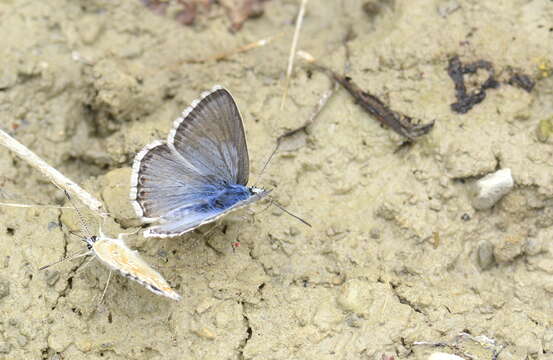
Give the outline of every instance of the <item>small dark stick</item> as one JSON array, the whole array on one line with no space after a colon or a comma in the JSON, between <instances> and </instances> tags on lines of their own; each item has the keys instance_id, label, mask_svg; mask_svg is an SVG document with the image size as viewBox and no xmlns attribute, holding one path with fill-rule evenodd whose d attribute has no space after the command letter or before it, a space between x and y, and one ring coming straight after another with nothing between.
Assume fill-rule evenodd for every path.
<instances>
[{"instance_id":1,"label":"small dark stick","mask_svg":"<svg viewBox=\"0 0 553 360\"><path fill-rule=\"evenodd\" d=\"M520 73L514 73L509 79L507 82L510 85L515 86L521 88L527 92L530 93L534 87L535 85L535 81L527 75Z\"/></svg>"},{"instance_id":2,"label":"small dark stick","mask_svg":"<svg viewBox=\"0 0 553 360\"><path fill-rule=\"evenodd\" d=\"M302 131L307 133L308 128L313 124L325 106L336 90L338 86L337 82L333 82L332 88L327 91L323 94L311 115L305 123L299 127L292 130L288 131L281 135L277 139L277 144L275 149L275 153L279 147L283 140L288 137L293 136Z\"/></svg>"},{"instance_id":3,"label":"small dark stick","mask_svg":"<svg viewBox=\"0 0 553 360\"><path fill-rule=\"evenodd\" d=\"M412 141L416 138L426 134L434 127L434 121L427 124L415 125L412 122L412 118L403 114L393 111L377 97L363 90L349 77L340 75L329 68L316 63L313 61L308 60L314 68L326 74L332 79L337 82L350 93L361 107L380 122L385 125L390 127L397 133Z\"/></svg>"}]
</instances>

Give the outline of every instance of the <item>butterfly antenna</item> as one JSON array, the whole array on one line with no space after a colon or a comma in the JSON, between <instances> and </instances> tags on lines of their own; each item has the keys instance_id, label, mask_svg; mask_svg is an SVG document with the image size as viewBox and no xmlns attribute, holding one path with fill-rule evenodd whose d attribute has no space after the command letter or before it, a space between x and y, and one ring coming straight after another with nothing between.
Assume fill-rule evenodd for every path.
<instances>
[{"instance_id":1,"label":"butterfly antenna","mask_svg":"<svg viewBox=\"0 0 553 360\"><path fill-rule=\"evenodd\" d=\"M90 238L92 235L92 234L88 228L83 216L80 211L75 204L69 193L65 190L64 191L64 192L66 196L71 203L73 207L77 213L81 226L85 231L85 232Z\"/></svg>"},{"instance_id":2,"label":"butterfly antenna","mask_svg":"<svg viewBox=\"0 0 553 360\"><path fill-rule=\"evenodd\" d=\"M109 286L113 271L111 270L110 269L107 281L99 301L98 304L99 307L102 304L106 294L108 287Z\"/></svg>"},{"instance_id":3,"label":"butterfly antenna","mask_svg":"<svg viewBox=\"0 0 553 360\"><path fill-rule=\"evenodd\" d=\"M277 202L273 199L271 197L271 203L275 205L278 208L287 214L295 218L304 224L310 227L312 227L312 225L308 222L300 217L294 214L287 210L283 207Z\"/></svg>"},{"instance_id":4,"label":"butterfly antenna","mask_svg":"<svg viewBox=\"0 0 553 360\"><path fill-rule=\"evenodd\" d=\"M44 270L54 265L64 262L68 260L72 260L78 258L90 255L92 254L91 251L87 251L83 253L79 252L72 254L71 256L65 257L59 260L47 265L43 266L38 269L40 271Z\"/></svg>"},{"instance_id":5,"label":"butterfly antenna","mask_svg":"<svg viewBox=\"0 0 553 360\"><path fill-rule=\"evenodd\" d=\"M70 230L69 233L69 234L79 238L80 239L84 241L85 241L86 237L85 237L74 231Z\"/></svg>"},{"instance_id":6,"label":"butterfly antenna","mask_svg":"<svg viewBox=\"0 0 553 360\"><path fill-rule=\"evenodd\" d=\"M125 237L136 234L137 233L142 229L142 227L138 227L136 230L128 233L121 233L118 235L118 239L124 240L124 236ZM102 236L103 238L103 233Z\"/></svg>"},{"instance_id":7,"label":"butterfly antenna","mask_svg":"<svg viewBox=\"0 0 553 360\"><path fill-rule=\"evenodd\" d=\"M267 167L270 162L278 150L280 146L280 141L277 141L277 144L272 152L264 164L253 186L254 188L259 182Z\"/></svg>"}]
</instances>

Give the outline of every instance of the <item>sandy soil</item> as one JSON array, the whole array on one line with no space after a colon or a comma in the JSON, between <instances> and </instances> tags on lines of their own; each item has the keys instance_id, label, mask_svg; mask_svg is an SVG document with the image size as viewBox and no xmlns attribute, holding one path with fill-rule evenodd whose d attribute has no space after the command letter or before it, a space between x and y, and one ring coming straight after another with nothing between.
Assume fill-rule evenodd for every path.
<instances>
[{"instance_id":1,"label":"sandy soil","mask_svg":"<svg viewBox=\"0 0 553 360\"><path fill-rule=\"evenodd\" d=\"M396 151L403 140L367 115L342 88L336 92L309 132L287 142L261 179L283 205L312 222L312 229L264 203L226 219L211 234L161 240L132 236L128 242L184 296L180 303L156 296L134 282L115 275L102 305L96 306L109 272L95 260L87 266L76 260L39 273L38 268L85 247L67 231L80 228L72 210L0 208L0 359L380 359L384 353L399 359L426 359L434 349L413 342L452 342L460 332L486 336L504 347L498 359L553 359L553 100L553 2L545 0L477 0L374 1L363 10L366 0L310 1L298 46L340 72L345 70L358 84L400 111L423 121L437 121L432 132L412 146ZM312 72L298 60L284 108L280 108L285 73L298 2L291 0L266 1L264 16L246 22L242 31L231 33L225 11L216 5L190 28L171 19L179 6L173 3L165 16L157 15L137 1L2 0L0 6L0 126L104 201L116 220L103 225L110 235L133 230L138 223L128 201L130 165L136 151L152 140L165 138L174 118L202 91L220 83L232 91L245 118L253 180L274 146L277 136L306 122L322 94L333 85L324 74ZM449 58L457 53L464 63L482 59L492 62L501 82L512 68L535 78L536 86L531 93L503 83L465 115L452 112L455 90L446 70ZM63 204L63 194L10 152L0 150L0 198L31 203ZM516 188L489 211L475 211L471 204L472 182L497 168L511 168ZM200 60L282 32L281 36L266 46L220 60L191 65L184 60ZM463 340L456 351L467 358L492 359L494 349ZM478 82L487 73L479 73L468 80ZM344 43L349 30L354 36Z\"/></svg>"}]
</instances>

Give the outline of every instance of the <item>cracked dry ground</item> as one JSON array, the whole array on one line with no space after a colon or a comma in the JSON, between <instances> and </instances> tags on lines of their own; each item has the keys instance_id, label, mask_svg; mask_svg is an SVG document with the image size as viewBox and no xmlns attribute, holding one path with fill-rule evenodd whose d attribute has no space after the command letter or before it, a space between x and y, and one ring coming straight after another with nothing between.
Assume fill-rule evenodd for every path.
<instances>
[{"instance_id":1,"label":"cracked dry ground","mask_svg":"<svg viewBox=\"0 0 553 360\"><path fill-rule=\"evenodd\" d=\"M499 359L551 359L553 355L552 305L553 261L551 238L553 231L553 138L548 132L553 106L551 3L547 1L452 1L448 0L388 1L309 1L298 46L338 72L345 68L359 86L382 99L395 110L425 122L435 120L434 130L412 146L397 150L402 139L370 118L342 89L336 91L308 133L289 138L258 184L271 189L278 202L313 223L311 230L265 202L225 219L220 226L177 239L156 240L134 235L128 242L184 296L180 303L167 300L120 276L113 277L103 305L96 306L109 272L98 262L68 262L40 273L37 268L84 248L84 244L67 231L80 228L73 210L0 208L0 359L380 359L383 353L399 359L427 359L430 349L412 345L417 341L449 341L461 331L488 336L505 346ZM280 103L298 1L266 0L262 17L246 21L239 32L229 32L230 20L220 6L188 28L168 16L176 11L169 6L165 16L156 15L139 1L112 2L55 0L46 2L16 0L0 2L0 45L5 55L0 58L0 126L104 201L115 220L102 225L108 235L135 230L138 223L127 198L132 157L143 145L165 137L174 119L200 92L220 83L231 90L244 116L254 180L278 136L305 123L321 96L332 86L324 74L309 71L298 59L284 108ZM483 59L493 64L498 75L512 68L532 76L537 83L531 93L507 84L487 90L486 98L463 115L450 111L456 92L447 72L448 60L455 54L466 64ZM64 203L64 195L9 152L0 150L0 197L3 201L48 204ZM499 167L511 169L516 187L490 211L474 211L469 198L472 182ZM217 61L196 62L277 34L270 44ZM467 83L481 81L478 73L467 77ZM95 230L99 220L87 213Z\"/></svg>"}]
</instances>

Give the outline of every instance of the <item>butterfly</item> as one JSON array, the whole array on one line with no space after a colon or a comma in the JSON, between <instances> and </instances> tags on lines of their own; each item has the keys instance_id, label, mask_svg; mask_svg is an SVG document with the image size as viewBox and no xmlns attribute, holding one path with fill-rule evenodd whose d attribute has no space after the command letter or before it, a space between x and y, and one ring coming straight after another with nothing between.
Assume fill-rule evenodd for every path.
<instances>
[{"instance_id":1,"label":"butterfly","mask_svg":"<svg viewBox=\"0 0 553 360\"><path fill-rule=\"evenodd\" d=\"M215 86L211 91L205 92L186 109L179 118L175 120L166 142L156 141L144 147L135 157L132 170L130 198L136 213L143 222L157 223L144 231L144 237L172 237L182 235L200 226L213 221L230 212L250 204L266 196L270 192L260 188L247 186L249 175L249 160L242 118L235 102L229 91L220 86Z\"/></svg>"},{"instance_id":2,"label":"butterfly","mask_svg":"<svg viewBox=\"0 0 553 360\"><path fill-rule=\"evenodd\" d=\"M107 237L100 232L100 236L93 235L84 238L88 248L97 258L111 269L117 271L122 275L139 283L155 294L165 296L174 300L180 300L181 296L173 290L161 274L152 268L143 260L139 257L137 252L130 249L124 242L121 234L115 239Z\"/></svg>"},{"instance_id":3,"label":"butterfly","mask_svg":"<svg viewBox=\"0 0 553 360\"><path fill-rule=\"evenodd\" d=\"M86 236L77 235L87 244L87 251L74 256L65 258L40 268L39 270L43 270L64 261L85 256L93 255L113 271L117 271L124 276L139 283L155 294L167 297L177 301L181 299L180 295L172 289L163 276L151 267L140 257L136 251L130 249L124 242L123 236L129 234L119 234L116 239L110 238L103 234L102 229L98 230L100 235L93 235L89 230L84 218L74 203L73 206L76 211L83 230L85 231ZM112 272L110 271L108 279L100 302L102 301L110 281ZM70 202L73 203L72 199L67 191L65 193Z\"/></svg>"}]
</instances>

